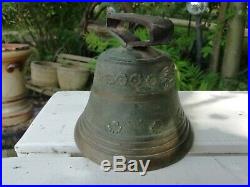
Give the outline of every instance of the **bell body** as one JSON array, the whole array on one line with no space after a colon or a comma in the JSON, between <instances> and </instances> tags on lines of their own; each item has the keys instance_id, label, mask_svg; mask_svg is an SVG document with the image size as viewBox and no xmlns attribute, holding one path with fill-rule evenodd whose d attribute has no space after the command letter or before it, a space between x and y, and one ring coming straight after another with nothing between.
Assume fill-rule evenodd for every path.
<instances>
[{"instance_id":1,"label":"bell body","mask_svg":"<svg viewBox=\"0 0 250 187\"><path fill-rule=\"evenodd\" d=\"M97 61L96 70L91 94L87 105L84 111L78 120L75 129L75 139L76 143L83 155L99 164L104 160L109 160L112 164L113 156L117 155L121 156L125 156L127 160L150 160L149 169L151 170L163 167L175 162L181 158L187 153L191 146L193 137L190 124L184 113L180 104L178 94L175 85L174 65L168 57L150 47L145 48L140 50L127 47L121 47L108 50L100 55Z\"/></svg>"}]
</instances>

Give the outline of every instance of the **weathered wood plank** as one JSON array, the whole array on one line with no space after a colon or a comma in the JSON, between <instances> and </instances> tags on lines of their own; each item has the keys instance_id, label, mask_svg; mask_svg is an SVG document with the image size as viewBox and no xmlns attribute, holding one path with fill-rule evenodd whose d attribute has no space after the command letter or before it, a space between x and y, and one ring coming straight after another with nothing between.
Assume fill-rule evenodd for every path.
<instances>
[{"instance_id":1,"label":"weathered wood plank","mask_svg":"<svg viewBox=\"0 0 250 187\"><path fill-rule=\"evenodd\" d=\"M94 59L88 57L80 56L70 54L66 54L62 53L60 54L59 54L57 58L57 62L60 62L60 60L65 60L74 61L78 61L84 63L88 63Z\"/></svg>"}]
</instances>

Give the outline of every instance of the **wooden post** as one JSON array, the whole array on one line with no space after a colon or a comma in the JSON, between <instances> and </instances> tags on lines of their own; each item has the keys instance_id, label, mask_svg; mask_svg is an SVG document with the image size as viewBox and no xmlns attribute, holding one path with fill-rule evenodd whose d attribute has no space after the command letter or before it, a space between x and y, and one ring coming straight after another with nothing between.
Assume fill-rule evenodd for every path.
<instances>
[{"instance_id":1,"label":"wooden post","mask_svg":"<svg viewBox=\"0 0 250 187\"><path fill-rule=\"evenodd\" d=\"M228 3L224 3L226 2L222 3L221 4L219 10L219 15L217 21L217 27L215 35L213 41L213 48L211 57L209 67L210 71L214 72L214 73L218 72L219 66L219 61L221 46L221 39L222 39L225 22L225 18L226 10L228 6Z\"/></svg>"},{"instance_id":2,"label":"wooden post","mask_svg":"<svg viewBox=\"0 0 250 187\"><path fill-rule=\"evenodd\" d=\"M245 22L244 16L247 4L242 2L236 3L230 3L229 9L236 13L235 14L231 20L230 19L228 34L227 32L226 45L224 52L224 55L222 67L222 77L227 78L231 78L236 77L239 70L239 68L241 56L243 41L244 34Z\"/></svg>"}]
</instances>

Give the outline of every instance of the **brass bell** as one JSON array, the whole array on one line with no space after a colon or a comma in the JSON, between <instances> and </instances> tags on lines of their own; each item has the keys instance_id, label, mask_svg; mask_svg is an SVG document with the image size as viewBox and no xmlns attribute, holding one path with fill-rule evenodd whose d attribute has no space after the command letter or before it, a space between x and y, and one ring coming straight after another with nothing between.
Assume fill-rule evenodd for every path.
<instances>
[{"instance_id":1,"label":"brass bell","mask_svg":"<svg viewBox=\"0 0 250 187\"><path fill-rule=\"evenodd\" d=\"M86 107L84 111L78 120L75 129L75 140L78 147L84 156L99 164L104 160L108 160L112 163L113 156L120 155L125 157L129 160L150 160L149 170L157 169L171 164L182 158L189 150L193 141L193 135L191 129L190 123L184 113L179 100L178 93L175 87L175 73L174 66L169 57L149 46L163 44L171 38L174 28L173 24L170 20L159 17L136 15L138 14L118 13L114 13L107 16L107 26L112 33L120 38L125 44L123 47L113 48L102 53L98 58L91 94ZM121 25L125 22L138 24L148 28L150 35L150 41L141 41Z\"/></svg>"}]
</instances>

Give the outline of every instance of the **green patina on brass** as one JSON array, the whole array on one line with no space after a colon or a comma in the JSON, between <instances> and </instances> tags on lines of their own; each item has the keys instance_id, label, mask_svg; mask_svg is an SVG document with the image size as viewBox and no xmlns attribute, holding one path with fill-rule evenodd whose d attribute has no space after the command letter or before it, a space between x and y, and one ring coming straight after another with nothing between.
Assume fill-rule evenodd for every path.
<instances>
[{"instance_id":1,"label":"green patina on brass","mask_svg":"<svg viewBox=\"0 0 250 187\"><path fill-rule=\"evenodd\" d=\"M83 113L78 120L75 129L75 139L76 143L83 155L99 164L104 160L112 161L114 155L119 155L124 156L129 160L150 160L149 170L157 169L166 166L175 162L182 158L189 150L192 144L193 138L190 124L184 113L180 103L177 91L175 85L174 65L168 57L160 52L153 49L150 45L158 45L159 41L154 43L154 33L157 28L149 27L147 22L164 24L161 18L150 17L154 19L139 23L148 27L152 35L151 40L147 43L141 43L135 39L129 41L125 38L121 37L126 42L126 47L122 47L110 49L101 54L98 59L96 69L92 90L88 103ZM122 18L135 17L135 22L144 18L133 14L113 14L109 16L107 21L114 19L125 21L132 21ZM172 23L168 20L166 29L174 31ZM115 33L116 26L111 24ZM133 46L133 41L137 42Z\"/></svg>"}]
</instances>

